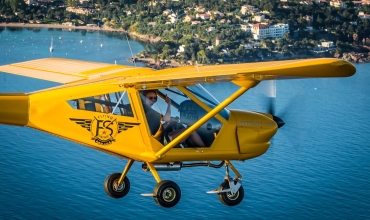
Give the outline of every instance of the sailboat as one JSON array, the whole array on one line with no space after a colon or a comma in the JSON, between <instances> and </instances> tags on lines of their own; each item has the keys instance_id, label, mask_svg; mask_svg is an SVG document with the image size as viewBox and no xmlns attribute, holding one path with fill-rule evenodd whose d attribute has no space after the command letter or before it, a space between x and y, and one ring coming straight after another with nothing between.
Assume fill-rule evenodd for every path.
<instances>
[{"instance_id":1,"label":"sailboat","mask_svg":"<svg viewBox=\"0 0 370 220\"><path fill-rule=\"evenodd\" d=\"M50 52L53 52L54 48L53 47L53 37L51 37L51 41Z\"/></svg>"}]
</instances>

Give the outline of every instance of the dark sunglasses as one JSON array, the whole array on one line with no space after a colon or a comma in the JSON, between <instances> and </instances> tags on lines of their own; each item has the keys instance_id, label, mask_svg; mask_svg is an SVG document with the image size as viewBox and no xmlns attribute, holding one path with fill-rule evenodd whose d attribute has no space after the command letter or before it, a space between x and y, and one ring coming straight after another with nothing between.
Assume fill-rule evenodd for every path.
<instances>
[{"instance_id":1,"label":"dark sunglasses","mask_svg":"<svg viewBox=\"0 0 370 220\"><path fill-rule=\"evenodd\" d=\"M157 96L152 97L154 96L152 96L146 97L150 100L157 100Z\"/></svg>"}]
</instances>

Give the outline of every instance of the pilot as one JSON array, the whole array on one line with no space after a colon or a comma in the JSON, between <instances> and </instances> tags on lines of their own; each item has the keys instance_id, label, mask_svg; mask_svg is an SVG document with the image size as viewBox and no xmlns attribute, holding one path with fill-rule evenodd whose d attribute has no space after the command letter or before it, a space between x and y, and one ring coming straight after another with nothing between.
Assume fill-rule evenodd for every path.
<instances>
[{"instance_id":1,"label":"pilot","mask_svg":"<svg viewBox=\"0 0 370 220\"><path fill-rule=\"evenodd\" d=\"M156 91L154 90L148 90L143 92L146 98L145 103L150 106L152 107L157 101L158 97ZM163 121L168 122L170 121L171 113L171 99L168 98L166 94L165 101L167 103L167 107L165 115L163 117Z\"/></svg>"},{"instance_id":2,"label":"pilot","mask_svg":"<svg viewBox=\"0 0 370 220\"><path fill-rule=\"evenodd\" d=\"M144 106L144 108L148 123L153 137L163 143L164 139L163 140L162 133L163 129L168 130L167 127L171 122L171 101L166 94L165 101L167 104L167 108L165 116L160 115L159 119L155 113L155 111ZM197 132L193 132L183 143L190 143L187 145L193 146L204 147L205 145L201 138ZM156 103L158 98L157 94L155 90L148 90L141 92L145 95L146 101L145 99L145 104L152 107ZM169 141L173 140L188 128L183 127L182 129L169 131L167 134L170 140L166 140ZM161 122L162 121L166 122L164 128Z\"/></svg>"}]
</instances>

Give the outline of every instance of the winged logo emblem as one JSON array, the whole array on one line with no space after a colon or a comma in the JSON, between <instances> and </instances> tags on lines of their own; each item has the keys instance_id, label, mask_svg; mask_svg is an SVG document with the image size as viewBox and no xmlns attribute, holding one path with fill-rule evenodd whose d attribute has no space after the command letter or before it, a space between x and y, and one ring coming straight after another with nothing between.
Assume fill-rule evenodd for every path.
<instances>
[{"instance_id":1,"label":"winged logo emblem","mask_svg":"<svg viewBox=\"0 0 370 220\"><path fill-rule=\"evenodd\" d=\"M93 119L69 118L69 119L82 127L91 133L92 137L91 139L96 143L102 145L108 145L112 144L115 140L116 135L122 132L139 125L141 123L125 122L120 122L112 115L99 115Z\"/></svg>"}]
</instances>

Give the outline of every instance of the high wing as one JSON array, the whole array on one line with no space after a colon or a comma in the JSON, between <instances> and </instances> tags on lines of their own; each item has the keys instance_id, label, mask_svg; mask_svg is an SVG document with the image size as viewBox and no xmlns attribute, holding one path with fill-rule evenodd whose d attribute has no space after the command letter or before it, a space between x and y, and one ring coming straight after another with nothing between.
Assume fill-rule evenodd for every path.
<instances>
[{"instance_id":1,"label":"high wing","mask_svg":"<svg viewBox=\"0 0 370 220\"><path fill-rule=\"evenodd\" d=\"M118 72L120 73L131 70L135 67L127 66L85 61L75 60L60 58L44 58L46 59L41 59L5 65L0 67L0 71L39 79L61 83L67 83L90 80L97 77L101 77L105 75L111 75Z\"/></svg>"},{"instance_id":2,"label":"high wing","mask_svg":"<svg viewBox=\"0 0 370 220\"><path fill-rule=\"evenodd\" d=\"M353 75L356 71L355 67L349 62L332 58L308 59L261 62L237 64L229 64L205 66L190 66L160 70L155 70L148 68L138 68L127 66L67 59L59 58L46 58L44 59L36 60L0 66L0 71L46 80L67 84L74 85L100 82L110 84L118 84L128 87L146 88L162 86L189 85L200 83L209 83L225 81L231 81L235 83L251 80L291 79L295 78L344 77Z\"/></svg>"}]
</instances>

